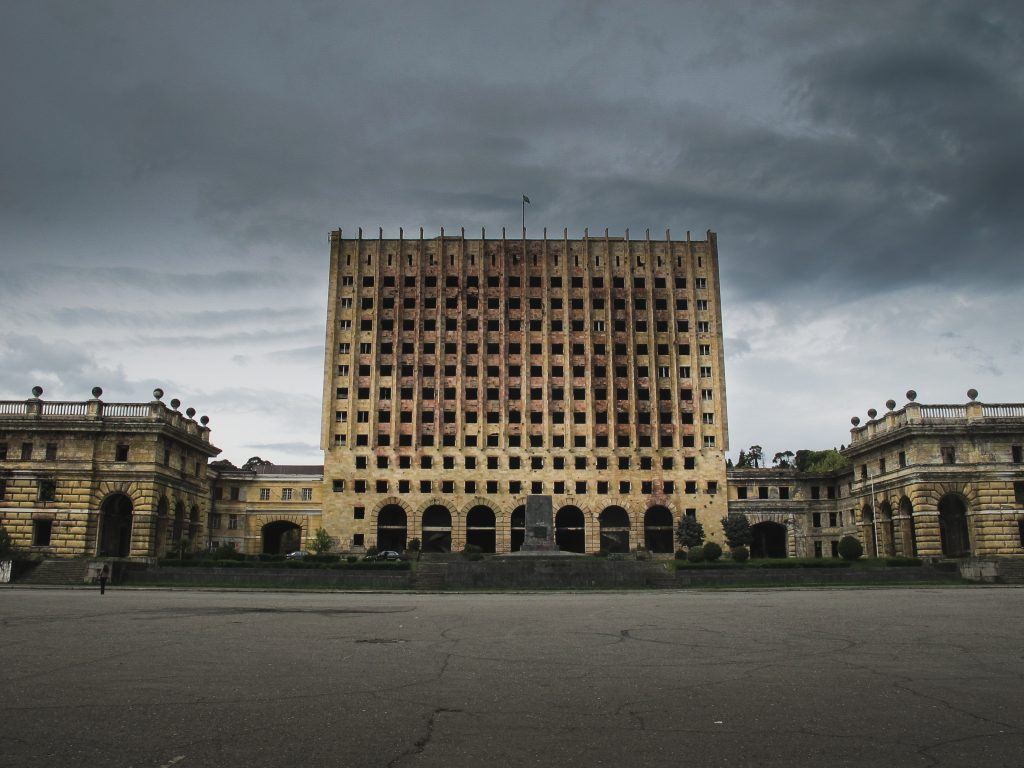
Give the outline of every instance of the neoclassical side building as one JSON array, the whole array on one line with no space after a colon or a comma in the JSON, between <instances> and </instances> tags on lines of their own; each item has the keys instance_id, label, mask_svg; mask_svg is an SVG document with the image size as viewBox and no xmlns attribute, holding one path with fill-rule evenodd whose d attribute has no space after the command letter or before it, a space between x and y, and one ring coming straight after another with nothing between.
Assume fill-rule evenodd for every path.
<instances>
[{"instance_id":1,"label":"neoclassical side building","mask_svg":"<svg viewBox=\"0 0 1024 768\"><path fill-rule=\"evenodd\" d=\"M966 404L920 404L914 391L907 392L908 401L902 408L889 399L886 414L869 410L866 424L856 417L843 454L850 464L846 469L811 475L790 469L729 469L729 510L747 514L758 533L757 547L768 547L775 555L831 556L843 534L859 535L867 555L933 557L1024 555L1024 404L988 404L977 401L977 392L970 390Z\"/></svg>"},{"instance_id":2,"label":"neoclassical side building","mask_svg":"<svg viewBox=\"0 0 1024 768\"><path fill-rule=\"evenodd\" d=\"M31 398L23 401L0 401L0 522L19 548L50 557L102 556L141 558L157 557L180 546L202 546L206 539L205 524L210 504L207 462L220 451L211 444L207 417L195 421L193 408L181 413L177 399L169 407L162 402L163 392L156 389L152 402L110 403L101 400L102 391L97 387L89 401L61 402L42 400L43 388L35 387Z\"/></svg>"},{"instance_id":3,"label":"neoclassical side building","mask_svg":"<svg viewBox=\"0 0 1024 768\"><path fill-rule=\"evenodd\" d=\"M469 239L463 233L429 238L343 238L339 231L332 233L322 426L324 457L323 523L342 549L400 548L416 537L427 551L459 550L468 542L499 553L516 549L521 538L526 494L550 494L554 498L556 538L563 548L578 552L620 551L641 547L667 552L673 550L672 529L682 515L694 515L713 533L725 511L725 455L728 433L716 234L681 240L600 236L568 237Z\"/></svg>"}]
</instances>

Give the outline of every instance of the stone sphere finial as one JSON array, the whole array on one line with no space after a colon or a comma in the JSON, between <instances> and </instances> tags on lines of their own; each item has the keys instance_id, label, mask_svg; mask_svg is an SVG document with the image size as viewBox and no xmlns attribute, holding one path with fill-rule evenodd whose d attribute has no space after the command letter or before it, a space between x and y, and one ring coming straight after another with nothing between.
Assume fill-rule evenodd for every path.
<instances>
[{"instance_id":1,"label":"stone sphere finial","mask_svg":"<svg viewBox=\"0 0 1024 768\"><path fill-rule=\"evenodd\" d=\"M887 409L891 411L895 409L897 403L894 399L890 399L886 401L886 405Z\"/></svg>"},{"instance_id":2,"label":"stone sphere finial","mask_svg":"<svg viewBox=\"0 0 1024 768\"><path fill-rule=\"evenodd\" d=\"M876 409L872 408L867 411L867 416L871 419L875 419L877 415L877 413Z\"/></svg>"},{"instance_id":3,"label":"stone sphere finial","mask_svg":"<svg viewBox=\"0 0 1024 768\"><path fill-rule=\"evenodd\" d=\"M164 391L160 388L153 389L153 396L155 400L160 401L164 395Z\"/></svg>"},{"instance_id":4,"label":"stone sphere finial","mask_svg":"<svg viewBox=\"0 0 1024 768\"><path fill-rule=\"evenodd\" d=\"M181 404L180 400L176 398L175 398L170 401L171 406L174 410L178 410Z\"/></svg>"},{"instance_id":5,"label":"stone sphere finial","mask_svg":"<svg viewBox=\"0 0 1024 768\"><path fill-rule=\"evenodd\" d=\"M972 401L976 401L979 394L977 390L972 388L967 391L967 397Z\"/></svg>"},{"instance_id":6,"label":"stone sphere finial","mask_svg":"<svg viewBox=\"0 0 1024 768\"><path fill-rule=\"evenodd\" d=\"M906 392L906 396L908 400L912 402L916 401L917 395L917 391L911 389Z\"/></svg>"},{"instance_id":7,"label":"stone sphere finial","mask_svg":"<svg viewBox=\"0 0 1024 768\"><path fill-rule=\"evenodd\" d=\"M200 418L200 422L204 427L208 425L210 420L208 416L204 415Z\"/></svg>"},{"instance_id":8,"label":"stone sphere finial","mask_svg":"<svg viewBox=\"0 0 1024 768\"><path fill-rule=\"evenodd\" d=\"M99 399L103 393L102 387L96 387L92 388L91 392L94 399Z\"/></svg>"},{"instance_id":9,"label":"stone sphere finial","mask_svg":"<svg viewBox=\"0 0 1024 768\"><path fill-rule=\"evenodd\" d=\"M38 398L42 395L44 390L41 386L35 385L31 391L34 398Z\"/></svg>"},{"instance_id":10,"label":"stone sphere finial","mask_svg":"<svg viewBox=\"0 0 1024 768\"><path fill-rule=\"evenodd\" d=\"M193 407L189 407L186 411L186 416L191 419L195 416L196 412L196 411Z\"/></svg>"},{"instance_id":11,"label":"stone sphere finial","mask_svg":"<svg viewBox=\"0 0 1024 768\"><path fill-rule=\"evenodd\" d=\"M855 416L851 418L851 424L855 427L859 426L861 421L859 417Z\"/></svg>"}]
</instances>

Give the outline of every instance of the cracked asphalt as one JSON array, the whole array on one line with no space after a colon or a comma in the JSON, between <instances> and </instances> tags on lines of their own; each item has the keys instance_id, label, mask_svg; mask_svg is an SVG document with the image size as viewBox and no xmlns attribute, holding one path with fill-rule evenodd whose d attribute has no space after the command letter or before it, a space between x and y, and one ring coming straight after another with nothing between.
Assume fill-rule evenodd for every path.
<instances>
[{"instance_id":1,"label":"cracked asphalt","mask_svg":"<svg viewBox=\"0 0 1024 768\"><path fill-rule=\"evenodd\" d=\"M936 588L501 594L370 594L167 591L0 590L0 751L5 766L101 766L183 768L194 766L601 766L1024 766L1024 588Z\"/></svg>"}]
</instances>

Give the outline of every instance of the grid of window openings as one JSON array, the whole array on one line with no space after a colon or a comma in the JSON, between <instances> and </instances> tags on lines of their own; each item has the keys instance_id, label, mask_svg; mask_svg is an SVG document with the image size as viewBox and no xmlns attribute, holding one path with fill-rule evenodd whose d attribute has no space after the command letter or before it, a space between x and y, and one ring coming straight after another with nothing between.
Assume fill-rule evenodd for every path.
<instances>
[{"instance_id":1,"label":"grid of window openings","mask_svg":"<svg viewBox=\"0 0 1024 768\"><path fill-rule=\"evenodd\" d=\"M343 239L337 231L332 236L332 304L324 427L325 447L358 453L395 454L451 449L497 450L498 469L513 469L508 452L636 453L637 468L642 456L667 452L691 459L702 449L726 450L727 434L716 239L710 231L705 240L631 240L613 237L529 240L469 240L461 236L424 239ZM596 458L587 468L599 470Z\"/></svg>"}]
</instances>

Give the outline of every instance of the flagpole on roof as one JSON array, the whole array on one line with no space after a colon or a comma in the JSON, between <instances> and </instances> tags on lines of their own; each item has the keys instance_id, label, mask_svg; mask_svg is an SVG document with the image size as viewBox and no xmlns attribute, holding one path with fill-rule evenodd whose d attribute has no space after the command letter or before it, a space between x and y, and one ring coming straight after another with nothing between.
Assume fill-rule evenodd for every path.
<instances>
[{"instance_id":1,"label":"flagpole on roof","mask_svg":"<svg viewBox=\"0 0 1024 768\"><path fill-rule=\"evenodd\" d=\"M526 205L530 203L529 199L526 195L522 195L522 221L523 237L525 237L526 230L525 223L525 209Z\"/></svg>"}]
</instances>

